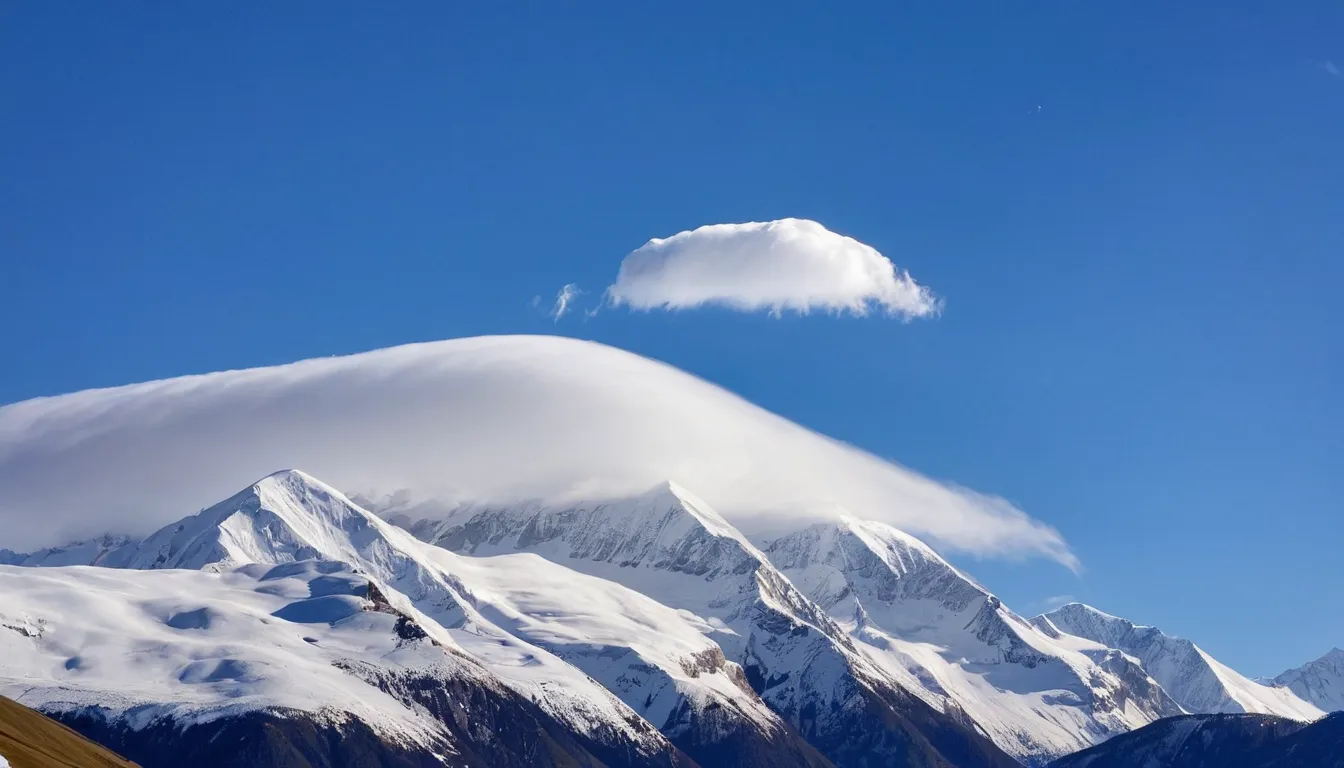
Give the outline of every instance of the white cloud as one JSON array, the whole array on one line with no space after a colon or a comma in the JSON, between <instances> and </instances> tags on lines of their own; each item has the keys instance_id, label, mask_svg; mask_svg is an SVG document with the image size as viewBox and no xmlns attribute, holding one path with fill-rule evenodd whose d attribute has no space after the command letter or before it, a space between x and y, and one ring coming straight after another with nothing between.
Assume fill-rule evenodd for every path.
<instances>
[{"instance_id":1,"label":"white cloud","mask_svg":"<svg viewBox=\"0 0 1344 768\"><path fill-rule=\"evenodd\" d=\"M556 298L550 316L557 321L565 315L569 310L573 299L582 294L582 292L575 283L570 283L563 286L557 293Z\"/></svg>"},{"instance_id":2,"label":"white cloud","mask_svg":"<svg viewBox=\"0 0 1344 768\"><path fill-rule=\"evenodd\" d=\"M664 238L655 238L623 258L616 282L606 290L611 303L638 309L684 309L714 304L742 311L768 310L777 315L787 311L806 313L812 310L863 315L873 310L908 318L935 315L941 306L933 294L872 247L829 230L815 221L789 218L768 222L710 225Z\"/></svg>"},{"instance_id":3,"label":"white cloud","mask_svg":"<svg viewBox=\"0 0 1344 768\"><path fill-rule=\"evenodd\" d=\"M0 407L0 547L31 548L107 531L145 532L225 498L265 474L283 468L300 468L352 494L435 502L594 499L639 492L669 478L694 491L749 534L768 535L790 525L835 514L839 509L896 526L948 548L983 555L1048 556L1073 568L1077 562L1059 534L1002 499L940 483L778 417L710 383L661 363L596 343L553 337L503 336L474 338L405 346L345 357L314 359L283 366L223 372L31 400Z\"/></svg>"},{"instance_id":4,"label":"white cloud","mask_svg":"<svg viewBox=\"0 0 1344 768\"><path fill-rule=\"evenodd\" d=\"M1344 72L1341 72L1338 66L1333 63L1333 61L1326 61L1322 63L1322 69L1332 76L1338 78L1344 77Z\"/></svg>"}]
</instances>

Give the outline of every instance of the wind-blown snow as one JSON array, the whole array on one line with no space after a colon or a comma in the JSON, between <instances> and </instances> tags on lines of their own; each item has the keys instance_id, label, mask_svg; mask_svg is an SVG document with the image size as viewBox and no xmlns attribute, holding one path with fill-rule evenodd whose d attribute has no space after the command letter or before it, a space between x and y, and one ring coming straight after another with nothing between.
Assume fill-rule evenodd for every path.
<instances>
[{"instance_id":1,"label":"wind-blown snow","mask_svg":"<svg viewBox=\"0 0 1344 768\"><path fill-rule=\"evenodd\" d=\"M1001 499L941 483L800 427L705 381L660 363L603 345L554 337L482 337L396 347L347 357L317 359L281 366L191 376L20 402L0 408L0 523L9 549L27 549L109 531L140 532L169 522L278 467L302 466L352 495L422 504L420 511L465 500L501 502L533 498L551 501L635 494L670 478L682 481L748 534L828 517L838 508L930 538L945 547L983 555L1045 555L1073 567L1077 562L1059 533Z\"/></svg>"},{"instance_id":2,"label":"wind-blown snow","mask_svg":"<svg viewBox=\"0 0 1344 768\"><path fill-rule=\"evenodd\" d=\"M940 305L933 295L871 246L829 230L815 221L788 218L775 221L709 225L664 238L656 238L624 257L615 283L607 289L609 300L638 309L683 309L712 304L745 311L847 312L863 316L872 309L909 318L936 314Z\"/></svg>"}]
</instances>

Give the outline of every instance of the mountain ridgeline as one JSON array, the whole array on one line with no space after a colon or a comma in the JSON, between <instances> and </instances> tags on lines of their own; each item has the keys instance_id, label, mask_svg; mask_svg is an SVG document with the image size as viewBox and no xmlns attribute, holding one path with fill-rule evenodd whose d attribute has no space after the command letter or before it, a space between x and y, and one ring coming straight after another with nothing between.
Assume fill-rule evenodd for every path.
<instances>
[{"instance_id":1,"label":"mountain ridgeline","mask_svg":"<svg viewBox=\"0 0 1344 768\"><path fill-rule=\"evenodd\" d=\"M273 474L234 496L139 540L108 536L32 553L0 554L0 690L144 766L615 766L986 767L1129 764L1066 761L1129 743L1125 755L1159 753L1134 738L1193 722L1214 741L1258 734L1255 749L1290 738L1326 743L1303 727L1335 702L1338 668L1330 656L1267 685L1241 677L1192 644L1079 605L1024 619L918 539L883 524L843 516L767 541L751 541L691 491L669 482L636 497L559 505L463 506L430 520L385 520L314 477L293 470ZM1263 713L1264 731L1189 718L1214 713Z\"/></svg>"}]
</instances>

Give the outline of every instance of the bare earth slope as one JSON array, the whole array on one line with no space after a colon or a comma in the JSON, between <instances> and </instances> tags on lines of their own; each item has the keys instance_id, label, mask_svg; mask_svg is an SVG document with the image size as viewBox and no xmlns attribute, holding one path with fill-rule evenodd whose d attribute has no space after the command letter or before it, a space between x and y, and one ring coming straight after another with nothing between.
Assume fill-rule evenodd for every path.
<instances>
[{"instance_id":1,"label":"bare earth slope","mask_svg":"<svg viewBox=\"0 0 1344 768\"><path fill-rule=\"evenodd\" d=\"M7 761L12 768L134 768L135 764L127 761L62 724L0 695L0 765Z\"/></svg>"}]
</instances>

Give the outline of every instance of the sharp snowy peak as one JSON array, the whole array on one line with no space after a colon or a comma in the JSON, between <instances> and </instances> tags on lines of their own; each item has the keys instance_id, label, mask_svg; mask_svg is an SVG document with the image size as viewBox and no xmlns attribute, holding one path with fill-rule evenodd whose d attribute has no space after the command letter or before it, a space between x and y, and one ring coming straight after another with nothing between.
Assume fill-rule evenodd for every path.
<instances>
[{"instance_id":1,"label":"sharp snowy peak","mask_svg":"<svg viewBox=\"0 0 1344 768\"><path fill-rule=\"evenodd\" d=\"M1145 669L1187 712L1200 714L1217 713L1247 713L1270 714L1300 720L1314 720L1323 714L1319 708L1297 696L1289 689L1268 686L1252 681L1214 659L1191 641L1167 635L1155 627L1138 625L1083 604L1073 603L1032 619L1034 624L1046 631L1055 631L1086 639L1123 652L1139 660Z\"/></svg>"},{"instance_id":2,"label":"sharp snowy peak","mask_svg":"<svg viewBox=\"0 0 1344 768\"><path fill-rule=\"evenodd\" d=\"M1008 752L1026 761L1065 754L1181 710L1138 666L1119 653L1094 644L1065 644L1040 632L922 542L890 526L846 517L835 523L818 524L773 541L765 549L770 561L841 624L866 656L897 679L914 679L929 702L947 710L964 712Z\"/></svg>"},{"instance_id":3,"label":"sharp snowy peak","mask_svg":"<svg viewBox=\"0 0 1344 768\"><path fill-rule=\"evenodd\" d=\"M669 738L694 756L713 758L708 764L820 765L826 761L753 692L740 666L730 663L714 640L715 631L698 618L667 607L622 585L576 572L527 553L488 559L466 558L426 544L364 510L337 491L299 471L275 473L229 499L102 558L108 566L154 570L183 568L227 572L244 564L295 564L318 558L346 563L372 580L396 607L415 617L431 638L472 660L582 738L622 754L639 754L655 763L670 752Z\"/></svg>"},{"instance_id":4,"label":"sharp snowy peak","mask_svg":"<svg viewBox=\"0 0 1344 768\"><path fill-rule=\"evenodd\" d=\"M642 495L626 499L555 506L527 505L508 507L464 506L442 520L424 521L411 527L419 537L453 551L479 556L529 552L576 571L620 583L693 618L729 658L742 666L753 690L811 743L840 765L860 764L875 753L884 759L997 765L1011 763L961 719L943 716L855 650L852 642L829 616L772 566L764 554L699 498L674 483L665 483Z\"/></svg>"},{"instance_id":5,"label":"sharp snowy peak","mask_svg":"<svg viewBox=\"0 0 1344 768\"><path fill-rule=\"evenodd\" d=\"M1344 711L1344 650L1333 648L1320 658L1297 668L1286 671L1275 678L1273 684L1290 690L1300 698L1327 712Z\"/></svg>"},{"instance_id":6,"label":"sharp snowy peak","mask_svg":"<svg viewBox=\"0 0 1344 768\"><path fill-rule=\"evenodd\" d=\"M267 477L237 495L157 532L143 541L116 549L103 557L102 565L135 570L190 569L227 572L240 566L289 564L314 559L344 563L373 582L395 609L415 619L432 640L489 670L489 675L532 702L581 738L617 753L637 754L653 761L674 751L670 743L651 725L580 669L490 622L467 587L433 551L413 536L355 505L341 493L302 472L284 471Z\"/></svg>"}]
</instances>

